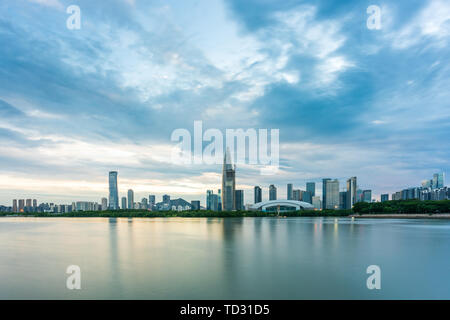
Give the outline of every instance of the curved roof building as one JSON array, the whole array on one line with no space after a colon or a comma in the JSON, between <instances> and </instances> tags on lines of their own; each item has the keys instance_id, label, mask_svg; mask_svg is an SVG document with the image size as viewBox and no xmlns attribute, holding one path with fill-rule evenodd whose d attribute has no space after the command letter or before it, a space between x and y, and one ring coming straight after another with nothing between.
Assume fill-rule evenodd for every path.
<instances>
[{"instance_id":1,"label":"curved roof building","mask_svg":"<svg viewBox=\"0 0 450 320\"><path fill-rule=\"evenodd\" d=\"M272 200L270 201L266 201L254 204L251 207L252 210L264 211L265 212L284 212L288 211L307 210L313 210L314 206L309 203L301 201L289 200Z\"/></svg>"}]
</instances>

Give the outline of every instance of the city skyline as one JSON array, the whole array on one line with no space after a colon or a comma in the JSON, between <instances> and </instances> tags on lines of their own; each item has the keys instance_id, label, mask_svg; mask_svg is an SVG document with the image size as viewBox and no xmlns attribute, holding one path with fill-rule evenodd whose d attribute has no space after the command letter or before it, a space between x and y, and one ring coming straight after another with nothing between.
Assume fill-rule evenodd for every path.
<instances>
[{"instance_id":1,"label":"city skyline","mask_svg":"<svg viewBox=\"0 0 450 320\"><path fill-rule=\"evenodd\" d=\"M109 195L103 172L120 171L120 199L128 189L134 189L137 199L147 194L176 194L188 199L204 198L205 190L221 188L221 174L217 166L204 164L178 165L171 163L171 133L179 127L192 131L194 121L201 120L205 127L224 131L229 128L267 128L280 129L280 171L274 176L259 175L259 169L248 165L239 167L239 187L250 200L253 185L276 185L281 196L286 192L285 182L291 182L302 188L308 180L319 184L324 177L338 178L342 186L352 175L378 199L383 194L414 186L424 177L450 169L449 120L450 83L447 59L449 32L446 22L450 16L449 1L433 0L424 2L403 0L382 4L382 27L378 30L367 29L367 4L354 1L334 3L323 1L309 3L270 1L244 3L236 0L202 0L193 6L174 0L138 1L115 0L106 13L100 3L83 0L76 1L82 12L81 30L69 30L66 26L68 0L12 1L0 2L0 10L7 12L0 27L1 52L0 93L0 203L10 205L12 198L36 198L64 203L76 199L97 200Z\"/></svg>"},{"instance_id":2,"label":"city skyline","mask_svg":"<svg viewBox=\"0 0 450 320\"><path fill-rule=\"evenodd\" d=\"M200 206L204 203L203 209L217 211L225 211L242 210L248 205L266 201L283 199L288 200L304 201L313 204L319 200L319 205L314 205L316 209L351 209L355 202L380 202L392 200L412 199L433 200L432 191L446 188L444 172L434 173L431 179L422 180L421 186L410 187L393 193L382 193L378 199L374 198L371 189L366 189L359 185L356 177L349 177L343 187L340 183L339 179L323 178L321 188L317 187L316 182L310 181L306 182L304 190L293 188L299 186L289 182L286 185L286 194L278 194L278 188L275 184L268 185L265 197L264 186L253 185L253 195L247 199L245 195L249 190L236 189L236 167L229 158L228 152L226 151L222 168L222 187L228 183L229 193L232 189L231 204L223 206L222 189L217 189L217 194L214 194L214 190L206 189L206 196L202 202L203 197L187 200L191 202L190 206ZM161 202L157 202L155 194L145 194L141 202L133 201L141 196L135 197L134 189L128 189L125 196L119 196L118 177L118 171L109 171L108 176L109 200L103 196L100 201L71 200L72 205L80 203L84 206L99 206L104 210L133 209L142 209L140 204L144 204L144 208L164 203L168 204L171 200L171 195L165 194L161 195ZM57 205L67 206L67 203L57 203L50 201L38 203L37 199L26 197L22 199L18 198L13 199L11 207L13 212L18 212L25 207L35 208L39 205L51 203ZM448 189L445 189L444 194L440 195L446 199L450 198ZM179 196L176 200L186 201ZM9 207L4 205L0 204L0 206ZM121 205L118 204L121 199Z\"/></svg>"}]
</instances>

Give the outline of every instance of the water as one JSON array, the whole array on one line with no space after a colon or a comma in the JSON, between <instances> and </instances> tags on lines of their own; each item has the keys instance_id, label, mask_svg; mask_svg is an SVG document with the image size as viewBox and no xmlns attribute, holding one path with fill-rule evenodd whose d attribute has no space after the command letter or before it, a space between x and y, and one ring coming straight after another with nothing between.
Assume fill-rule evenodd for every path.
<instances>
[{"instance_id":1,"label":"water","mask_svg":"<svg viewBox=\"0 0 450 320\"><path fill-rule=\"evenodd\" d=\"M365 219L352 221L346 218L238 218L234 219L178 218L162 219L52 218L0 218L0 299L450 299L450 220ZM81 269L81 290L67 290L66 285L66 267L77 264ZM378 265L381 269L381 290L368 290L366 286L368 265Z\"/></svg>"}]
</instances>

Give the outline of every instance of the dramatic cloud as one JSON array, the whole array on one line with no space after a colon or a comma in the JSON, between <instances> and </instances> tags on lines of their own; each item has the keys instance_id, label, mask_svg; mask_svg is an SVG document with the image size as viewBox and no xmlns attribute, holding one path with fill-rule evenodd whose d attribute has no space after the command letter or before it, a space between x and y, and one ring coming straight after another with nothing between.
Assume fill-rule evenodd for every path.
<instances>
[{"instance_id":1,"label":"dramatic cloud","mask_svg":"<svg viewBox=\"0 0 450 320\"><path fill-rule=\"evenodd\" d=\"M171 132L179 127L193 131L193 120L203 120L204 129L251 128L280 129L280 172L274 176L261 176L258 168L246 165L237 168L237 184L245 190L246 202L251 202L253 185L277 184L283 197L288 182L303 188L307 180L319 182L325 177L344 179L356 175L362 188L372 188L375 195L417 185L436 171L449 170L450 86L449 68L450 4L442 0L419 1L415 0L380 3L382 28L370 31L366 26L367 4L360 1L240 0L203 0L194 2L170 0L142 1L137 0L75 1L82 11L81 30L66 29L67 9L74 1L56 0L7 0L0 4L0 203L9 205L13 198L37 197L41 201L98 200L107 194L107 171L118 169L120 194L133 187L137 200L149 194L180 196L190 199L204 199L205 190L220 188L220 165L176 165L171 163Z\"/></svg>"}]
</instances>

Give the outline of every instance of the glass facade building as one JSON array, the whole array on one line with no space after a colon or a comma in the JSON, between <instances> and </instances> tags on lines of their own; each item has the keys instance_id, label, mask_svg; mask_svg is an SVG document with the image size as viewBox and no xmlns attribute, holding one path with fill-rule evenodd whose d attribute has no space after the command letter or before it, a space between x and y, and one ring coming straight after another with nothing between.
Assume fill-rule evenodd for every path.
<instances>
[{"instance_id":1,"label":"glass facade building","mask_svg":"<svg viewBox=\"0 0 450 320\"><path fill-rule=\"evenodd\" d=\"M118 210L119 208L118 184L117 178L118 174L117 171L113 171L109 172L109 209L112 210Z\"/></svg>"}]
</instances>

